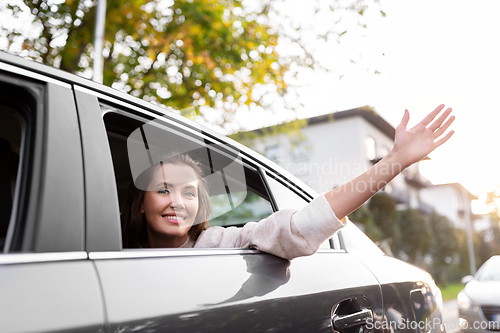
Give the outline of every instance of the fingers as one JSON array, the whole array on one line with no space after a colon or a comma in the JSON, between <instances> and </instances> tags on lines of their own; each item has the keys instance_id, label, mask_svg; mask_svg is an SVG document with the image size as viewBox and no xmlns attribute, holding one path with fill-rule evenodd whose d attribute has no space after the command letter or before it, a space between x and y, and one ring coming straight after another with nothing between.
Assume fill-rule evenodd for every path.
<instances>
[{"instance_id":1,"label":"fingers","mask_svg":"<svg viewBox=\"0 0 500 333\"><path fill-rule=\"evenodd\" d=\"M453 122L455 120L455 116L451 116L438 130L434 132L434 137L437 138L441 136L448 128Z\"/></svg>"},{"instance_id":2,"label":"fingers","mask_svg":"<svg viewBox=\"0 0 500 333\"><path fill-rule=\"evenodd\" d=\"M401 127L406 128L407 125L409 121L410 116L408 110L406 109L405 108L405 112L401 122L399 126L397 127Z\"/></svg>"},{"instance_id":3,"label":"fingers","mask_svg":"<svg viewBox=\"0 0 500 333\"><path fill-rule=\"evenodd\" d=\"M435 131L436 131L450 114L452 110L451 108L448 108L438 119L431 124L428 128L434 132Z\"/></svg>"},{"instance_id":4,"label":"fingers","mask_svg":"<svg viewBox=\"0 0 500 333\"><path fill-rule=\"evenodd\" d=\"M440 139L435 142L435 146L436 148L443 144L451 138L451 137L454 133L454 132L452 129L447 135Z\"/></svg>"},{"instance_id":5,"label":"fingers","mask_svg":"<svg viewBox=\"0 0 500 333\"><path fill-rule=\"evenodd\" d=\"M444 104L441 104L433 111L424 118L419 124L424 126L425 127L439 114L444 107Z\"/></svg>"}]
</instances>

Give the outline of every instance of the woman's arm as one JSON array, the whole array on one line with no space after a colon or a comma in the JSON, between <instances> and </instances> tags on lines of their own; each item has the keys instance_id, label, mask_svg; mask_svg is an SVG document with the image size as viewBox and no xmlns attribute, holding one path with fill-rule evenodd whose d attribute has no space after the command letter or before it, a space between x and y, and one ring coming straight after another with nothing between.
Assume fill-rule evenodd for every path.
<instances>
[{"instance_id":1,"label":"woman's arm","mask_svg":"<svg viewBox=\"0 0 500 333\"><path fill-rule=\"evenodd\" d=\"M444 109L444 105L440 105L413 128L407 130L407 126L409 119L409 113L407 109L400 124L396 129L394 146L390 153L367 171L356 178L324 194L333 211L338 218L342 219L360 206L369 199L388 183L397 175L410 165L421 160L436 148L444 143L455 133L452 131L441 137L454 120L454 115L447 119L453 109L449 108L438 117L439 113Z\"/></svg>"}]
</instances>

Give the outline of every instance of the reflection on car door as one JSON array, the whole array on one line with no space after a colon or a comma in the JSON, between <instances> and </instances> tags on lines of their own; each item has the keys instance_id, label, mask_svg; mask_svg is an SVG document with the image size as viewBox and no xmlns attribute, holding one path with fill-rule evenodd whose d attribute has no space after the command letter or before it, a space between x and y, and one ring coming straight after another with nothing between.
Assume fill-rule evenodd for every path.
<instances>
[{"instance_id":1,"label":"reflection on car door","mask_svg":"<svg viewBox=\"0 0 500 333\"><path fill-rule=\"evenodd\" d=\"M148 331L153 330L183 332L201 331L205 332L274 331L313 332L330 330L332 309L341 301L355 303L357 297L366 299L375 316L380 315L381 307L380 289L376 280L361 262L345 252L318 253L310 257L300 258L289 261L251 250L223 249L188 249L184 250L155 250L129 251L118 253L90 253L96 265L103 286L106 309L111 331ZM352 308L353 314L363 309Z\"/></svg>"}]
</instances>

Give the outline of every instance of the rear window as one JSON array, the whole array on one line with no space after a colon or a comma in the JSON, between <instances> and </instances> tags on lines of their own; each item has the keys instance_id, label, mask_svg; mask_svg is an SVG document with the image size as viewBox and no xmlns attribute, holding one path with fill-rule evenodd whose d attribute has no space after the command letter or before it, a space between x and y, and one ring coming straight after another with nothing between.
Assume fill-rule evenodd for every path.
<instances>
[{"instance_id":1,"label":"rear window","mask_svg":"<svg viewBox=\"0 0 500 333\"><path fill-rule=\"evenodd\" d=\"M27 92L22 88L0 82L0 250L5 253L8 236L14 232L14 222L16 219L16 212L17 200L19 189L20 173L20 166L24 156L26 137L28 130L30 107L27 103L29 100Z\"/></svg>"},{"instance_id":2,"label":"rear window","mask_svg":"<svg viewBox=\"0 0 500 333\"><path fill-rule=\"evenodd\" d=\"M486 262L480 270L478 276L477 280L482 282L489 281L500 281L500 257L496 260L490 259L490 260Z\"/></svg>"}]
</instances>

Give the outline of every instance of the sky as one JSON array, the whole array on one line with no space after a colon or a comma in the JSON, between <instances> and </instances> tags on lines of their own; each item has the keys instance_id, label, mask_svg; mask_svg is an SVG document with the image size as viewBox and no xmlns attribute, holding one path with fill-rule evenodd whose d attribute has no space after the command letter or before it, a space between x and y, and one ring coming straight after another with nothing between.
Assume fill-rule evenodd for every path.
<instances>
[{"instance_id":1,"label":"sky","mask_svg":"<svg viewBox=\"0 0 500 333\"><path fill-rule=\"evenodd\" d=\"M441 103L453 108L456 120L452 127L456 134L447 143L430 154L431 161L421 162L421 172L435 184L459 182L474 194L479 195L500 186L500 156L498 146L500 142L500 105L497 101L500 91L500 19L500 0L380 0L379 5L368 7L375 12L365 14L368 28L364 29L349 28L341 43L328 45L318 53L324 63L331 63L335 73L303 71L299 77L301 87L298 91L301 101L305 107L295 116L302 118L369 105L395 128L399 124L405 108L411 112L410 126L415 124ZM251 128L266 126L290 118L290 113L278 112L273 116L261 117L252 112L241 118ZM308 9L300 0L286 0L292 3L286 7L300 17L305 17ZM379 12L379 8L387 14L384 18Z\"/></svg>"},{"instance_id":2,"label":"sky","mask_svg":"<svg viewBox=\"0 0 500 333\"><path fill-rule=\"evenodd\" d=\"M395 127L399 124L405 109L409 109L411 117L409 126L414 125L441 103L453 108L456 120L452 127L456 134L446 143L430 154L431 160L420 163L421 173L435 184L459 182L472 193L480 196L500 185L500 105L497 100L500 94L500 3L496 0L463 1L457 0L380 0L380 7L387 16L375 15L368 21L368 28L354 33L340 44L344 53L358 54L355 64L341 61L343 78L339 80L338 76L320 71L303 73L300 78L302 85L300 95L305 107L297 116L303 118L368 105L374 108L378 114ZM332 47L332 61L336 58ZM381 73L374 75L374 69Z\"/></svg>"}]
</instances>

